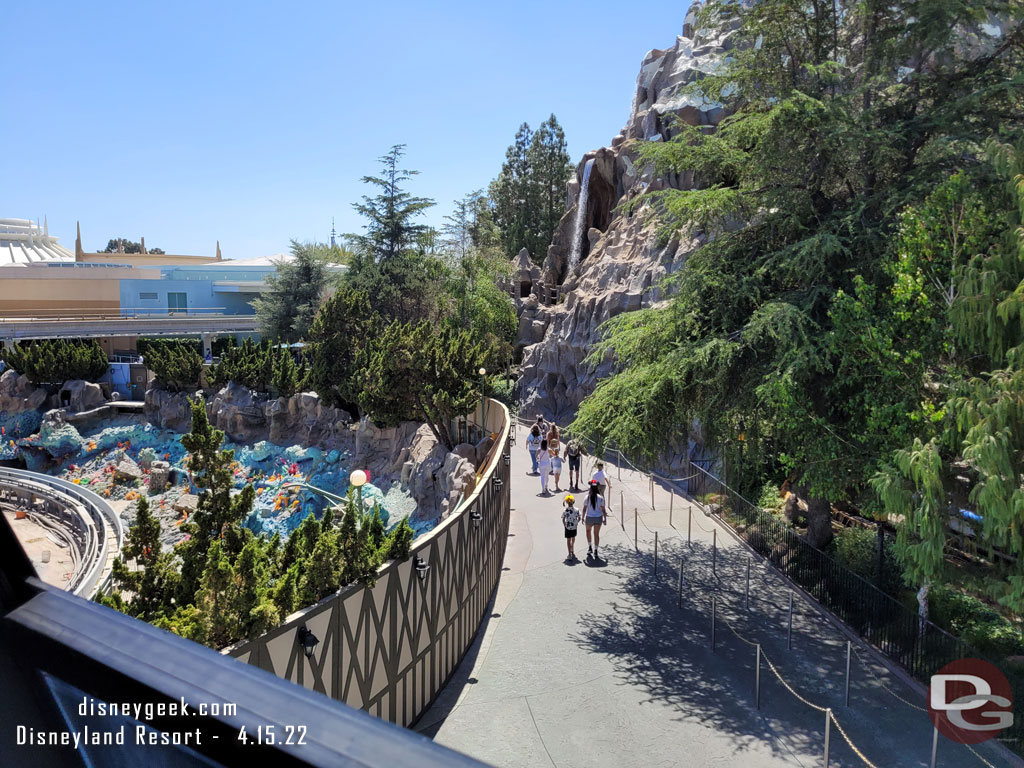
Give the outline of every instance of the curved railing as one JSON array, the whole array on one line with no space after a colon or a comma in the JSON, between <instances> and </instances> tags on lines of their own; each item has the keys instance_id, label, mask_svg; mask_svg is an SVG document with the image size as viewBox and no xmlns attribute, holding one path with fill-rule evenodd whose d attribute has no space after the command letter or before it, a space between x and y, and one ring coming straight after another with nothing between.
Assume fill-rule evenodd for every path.
<instances>
[{"instance_id":1,"label":"curved railing","mask_svg":"<svg viewBox=\"0 0 1024 768\"><path fill-rule=\"evenodd\" d=\"M476 482L454 511L433 530L414 541L408 560L387 562L380 568L375 586L351 585L311 607L292 615L284 624L256 639L224 651L229 655L405 727L415 722L441 691L475 637L500 576L509 523L510 503L509 481L511 420L505 405L489 399L467 420L496 438L476 477ZM302 641L309 631L317 641L307 657Z\"/></svg>"},{"instance_id":2,"label":"curved railing","mask_svg":"<svg viewBox=\"0 0 1024 768\"><path fill-rule=\"evenodd\" d=\"M84 538L82 552L82 562L88 564L81 576L67 586L73 594L89 598L107 588L110 577L112 562L119 552L124 540L124 531L119 517L110 504L97 494L65 480L40 473L10 468L0 468L0 485L24 489L45 497L61 507L74 509L83 519Z\"/></svg>"}]
</instances>

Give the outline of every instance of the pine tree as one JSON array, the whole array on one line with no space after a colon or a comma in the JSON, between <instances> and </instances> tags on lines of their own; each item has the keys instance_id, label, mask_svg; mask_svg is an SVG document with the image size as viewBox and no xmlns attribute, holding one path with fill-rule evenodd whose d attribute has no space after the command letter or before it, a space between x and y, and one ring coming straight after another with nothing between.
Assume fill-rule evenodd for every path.
<instances>
[{"instance_id":1,"label":"pine tree","mask_svg":"<svg viewBox=\"0 0 1024 768\"><path fill-rule=\"evenodd\" d=\"M350 239L377 262L390 260L412 247L427 229L426 225L414 224L414 220L435 203L427 198L413 196L403 189L403 184L420 172L398 168L406 149L404 143L392 147L388 154L378 159L382 167L382 176L363 176L362 181L379 189L379 193L375 197L363 196L363 202L353 206L358 213L367 219L364 235L350 235Z\"/></svg>"},{"instance_id":2,"label":"pine tree","mask_svg":"<svg viewBox=\"0 0 1024 768\"><path fill-rule=\"evenodd\" d=\"M291 245L291 259L281 261L277 266L276 273L266 278L269 290L254 300L253 304L264 338L280 342L292 343L308 338L311 326L324 294L332 281L327 265L332 255L328 246L322 244L302 243L292 240Z\"/></svg>"},{"instance_id":3,"label":"pine tree","mask_svg":"<svg viewBox=\"0 0 1024 768\"><path fill-rule=\"evenodd\" d=\"M498 176L490 186L489 195L494 204L494 219L501 233L502 246L506 256L511 258L531 242L531 232L535 231L537 209L535 198L535 189L531 183L531 172L529 151L534 134L528 123L523 123L517 132L513 144L506 150L506 159ZM537 259L536 254L530 254Z\"/></svg>"},{"instance_id":4,"label":"pine tree","mask_svg":"<svg viewBox=\"0 0 1024 768\"><path fill-rule=\"evenodd\" d=\"M343 285L336 294L326 302L313 323L308 351L310 366L309 383L328 406L345 408L354 418L358 418L357 398L361 384L358 374L358 354L375 334L380 321L365 292Z\"/></svg>"},{"instance_id":5,"label":"pine tree","mask_svg":"<svg viewBox=\"0 0 1024 768\"><path fill-rule=\"evenodd\" d=\"M534 229L530 232L527 247L536 260L543 261L558 224L566 208L566 184L573 171L568 153L564 133L555 116L551 114L534 134L527 154L530 178L532 204L537 208L534 219Z\"/></svg>"}]
</instances>

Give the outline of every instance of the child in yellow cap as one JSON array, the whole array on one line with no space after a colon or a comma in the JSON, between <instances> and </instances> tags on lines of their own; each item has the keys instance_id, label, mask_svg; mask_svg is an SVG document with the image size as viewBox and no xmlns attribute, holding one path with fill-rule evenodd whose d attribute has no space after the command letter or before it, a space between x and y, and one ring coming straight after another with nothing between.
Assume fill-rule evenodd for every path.
<instances>
[{"instance_id":1,"label":"child in yellow cap","mask_svg":"<svg viewBox=\"0 0 1024 768\"><path fill-rule=\"evenodd\" d=\"M573 495L567 494L563 501L564 508L562 517L568 554L566 560L568 562L578 561L575 555L574 548L575 540L577 532L577 528L581 518L580 513L574 506L575 500Z\"/></svg>"}]
</instances>

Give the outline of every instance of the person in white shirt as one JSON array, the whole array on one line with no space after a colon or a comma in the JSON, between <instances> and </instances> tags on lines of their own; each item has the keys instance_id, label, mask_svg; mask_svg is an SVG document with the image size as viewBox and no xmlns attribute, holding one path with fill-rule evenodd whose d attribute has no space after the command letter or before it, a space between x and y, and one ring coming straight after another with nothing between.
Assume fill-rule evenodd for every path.
<instances>
[{"instance_id":1,"label":"person in white shirt","mask_svg":"<svg viewBox=\"0 0 1024 768\"><path fill-rule=\"evenodd\" d=\"M594 559L599 559L598 550L600 539L600 528L606 522L607 512L605 500L599 493L597 483L592 481L588 496L583 505L584 520L586 527L586 533L588 544L588 559L591 555Z\"/></svg>"},{"instance_id":2,"label":"person in white shirt","mask_svg":"<svg viewBox=\"0 0 1024 768\"><path fill-rule=\"evenodd\" d=\"M541 441L540 447L536 455L538 470L540 474L541 488L541 495L545 496L549 495L548 486L548 476L551 465L551 456L548 448L547 439Z\"/></svg>"},{"instance_id":3,"label":"person in white shirt","mask_svg":"<svg viewBox=\"0 0 1024 768\"><path fill-rule=\"evenodd\" d=\"M598 487L598 493L602 496L606 495L606 490L611 491L611 485L610 480L604 470L604 462L598 461L596 465L596 469L592 475L591 479L591 483L596 483Z\"/></svg>"},{"instance_id":4,"label":"person in white shirt","mask_svg":"<svg viewBox=\"0 0 1024 768\"><path fill-rule=\"evenodd\" d=\"M526 441L526 447L531 458L532 466L531 474L537 475L538 470L538 461L537 454L540 448L540 444L542 439L540 428L534 424Z\"/></svg>"},{"instance_id":5,"label":"person in white shirt","mask_svg":"<svg viewBox=\"0 0 1024 768\"><path fill-rule=\"evenodd\" d=\"M559 486L563 460L557 448L548 448L551 455L552 472L554 479L556 493L561 491Z\"/></svg>"}]
</instances>

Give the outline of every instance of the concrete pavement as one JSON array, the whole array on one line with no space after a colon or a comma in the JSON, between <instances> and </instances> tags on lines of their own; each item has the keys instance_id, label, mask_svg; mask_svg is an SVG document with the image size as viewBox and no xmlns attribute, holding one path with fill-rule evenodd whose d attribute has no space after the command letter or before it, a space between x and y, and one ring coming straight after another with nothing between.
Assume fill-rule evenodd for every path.
<instances>
[{"instance_id":1,"label":"concrete pavement","mask_svg":"<svg viewBox=\"0 0 1024 768\"><path fill-rule=\"evenodd\" d=\"M658 487L652 511L649 480L644 474L611 468L611 514L602 534L601 560L567 564L560 515L564 493L539 498L540 480L530 474L523 429L512 459L512 518L503 572L489 618L450 683L416 726L440 743L497 766L512 768L632 766L821 766L825 714L811 706L831 707L851 742L876 766L928 766L933 732L919 692L903 684L861 645L853 659L850 708L843 705L847 637L824 615L797 597L792 651L787 648L788 586L775 572L753 562L749 611L744 598L748 552L722 528L717 529L718 558L711 572L713 520L694 510L691 543L687 543L687 503L677 496L669 526L669 494ZM937 766L1016 765L1001 752L982 745L973 753L940 737ZM755 647L756 642L781 675L810 705L795 698L762 662L760 709L755 706ZM833 767L866 765L832 727L830 756ZM711 595L719 602L715 652L710 651ZM575 551L585 560L586 542L581 528ZM681 606L677 606L680 562L684 573ZM654 574L654 533L658 534L658 574ZM589 477L590 459L584 459L584 481Z\"/></svg>"}]
</instances>

